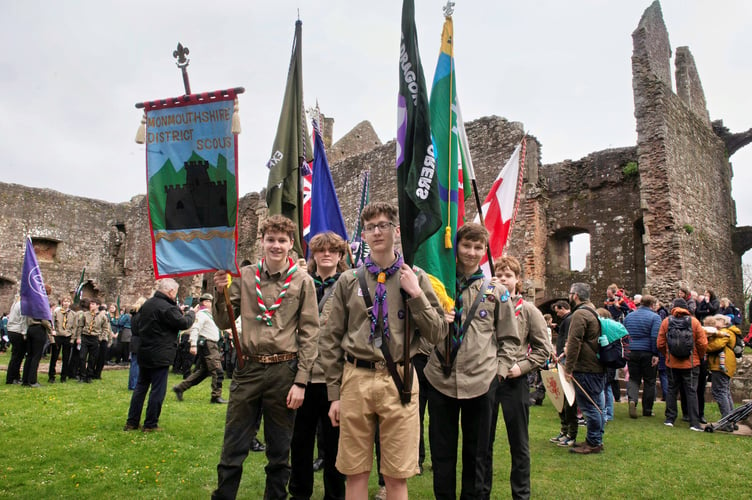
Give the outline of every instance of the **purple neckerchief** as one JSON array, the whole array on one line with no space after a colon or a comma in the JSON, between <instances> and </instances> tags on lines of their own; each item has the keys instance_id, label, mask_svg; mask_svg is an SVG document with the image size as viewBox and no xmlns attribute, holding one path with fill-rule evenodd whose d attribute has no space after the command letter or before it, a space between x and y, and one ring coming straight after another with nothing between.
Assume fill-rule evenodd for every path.
<instances>
[{"instance_id":1,"label":"purple neckerchief","mask_svg":"<svg viewBox=\"0 0 752 500\"><path fill-rule=\"evenodd\" d=\"M387 279L399 270L404 261L400 254L396 254L396 260L390 267L383 269L373 262L370 255L365 259L364 263L365 269L377 279L377 286L375 290L375 299L374 310L371 314L371 332L369 338L369 342L373 342L373 340L376 329L378 318L378 307L381 311L383 320L383 336L388 339L389 337L388 310L388 306L386 298L387 292L385 283Z\"/></svg>"}]
</instances>

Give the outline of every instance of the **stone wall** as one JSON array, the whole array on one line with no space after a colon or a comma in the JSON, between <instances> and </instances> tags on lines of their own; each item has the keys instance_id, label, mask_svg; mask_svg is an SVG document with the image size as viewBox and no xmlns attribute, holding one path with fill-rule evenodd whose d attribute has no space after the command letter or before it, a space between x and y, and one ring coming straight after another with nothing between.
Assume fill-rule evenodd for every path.
<instances>
[{"instance_id":1,"label":"stone wall","mask_svg":"<svg viewBox=\"0 0 752 500\"><path fill-rule=\"evenodd\" d=\"M677 52L677 81L681 95L674 94L666 68L670 68L670 46L659 3L655 2L645 12L633 37L633 85L638 138L637 150L641 187L640 191L645 231L647 275L647 291L664 298L672 296L681 284L700 291L707 286L714 286L719 296L728 296L737 304L742 304L741 256L732 249L732 233L736 223L735 210L731 194L731 171L724 142L714 133L710 125L700 82L691 54L686 47Z\"/></svg>"}]
</instances>

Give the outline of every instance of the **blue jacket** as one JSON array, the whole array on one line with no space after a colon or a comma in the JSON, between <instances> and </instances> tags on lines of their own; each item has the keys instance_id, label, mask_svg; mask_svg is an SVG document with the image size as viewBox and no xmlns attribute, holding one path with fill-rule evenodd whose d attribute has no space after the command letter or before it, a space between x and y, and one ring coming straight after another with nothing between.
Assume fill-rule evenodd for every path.
<instances>
[{"instance_id":1,"label":"blue jacket","mask_svg":"<svg viewBox=\"0 0 752 500\"><path fill-rule=\"evenodd\" d=\"M624 325L629 333L630 337L630 349L633 351L642 351L651 352L658 357L657 341L658 333L661 324L661 320L660 316L649 308L641 306L635 311L627 315L624 319Z\"/></svg>"}]
</instances>

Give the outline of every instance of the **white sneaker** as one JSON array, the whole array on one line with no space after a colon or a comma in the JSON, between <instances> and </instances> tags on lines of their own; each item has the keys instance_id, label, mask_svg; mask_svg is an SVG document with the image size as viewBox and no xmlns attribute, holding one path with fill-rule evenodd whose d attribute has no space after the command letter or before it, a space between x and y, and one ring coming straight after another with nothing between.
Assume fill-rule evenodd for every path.
<instances>
[{"instance_id":1,"label":"white sneaker","mask_svg":"<svg viewBox=\"0 0 752 500\"><path fill-rule=\"evenodd\" d=\"M690 429L692 431L698 432L702 432L705 430L700 427L695 426L691 426Z\"/></svg>"}]
</instances>

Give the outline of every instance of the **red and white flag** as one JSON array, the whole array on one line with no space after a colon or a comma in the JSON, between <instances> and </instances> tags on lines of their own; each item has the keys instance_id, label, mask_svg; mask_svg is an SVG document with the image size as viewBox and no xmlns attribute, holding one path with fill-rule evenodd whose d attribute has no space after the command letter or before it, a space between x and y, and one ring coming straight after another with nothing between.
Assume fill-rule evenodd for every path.
<instances>
[{"instance_id":1,"label":"red and white flag","mask_svg":"<svg viewBox=\"0 0 752 500\"><path fill-rule=\"evenodd\" d=\"M483 214L485 225L490 234L489 244L493 260L501 257L506 244L514 216L520 164L520 155L522 144L518 144L510 158L494 182L488 195L482 205L481 209ZM485 254L481 262L481 267L487 276L493 276L493 272L489 267ZM480 218L476 215L475 222L480 223Z\"/></svg>"}]
</instances>

